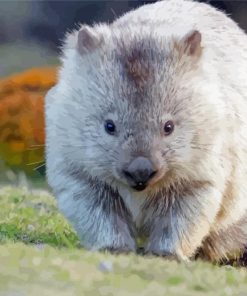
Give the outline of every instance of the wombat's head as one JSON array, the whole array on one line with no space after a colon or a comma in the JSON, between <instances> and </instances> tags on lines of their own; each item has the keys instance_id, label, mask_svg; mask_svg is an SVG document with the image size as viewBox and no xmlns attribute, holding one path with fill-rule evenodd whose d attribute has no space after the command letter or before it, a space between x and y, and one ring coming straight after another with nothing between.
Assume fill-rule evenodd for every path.
<instances>
[{"instance_id":1,"label":"wombat's head","mask_svg":"<svg viewBox=\"0 0 247 296\"><path fill-rule=\"evenodd\" d=\"M140 191L153 186L159 182L171 177L186 178L190 175L197 173L196 167L202 158L205 158L215 137L220 106L215 107L215 99L218 95L217 89L210 90L209 79L201 67L203 52L200 32L192 30L179 35L158 31L154 33L145 28L139 29L120 28L101 25L93 28L85 26L77 32L70 35L65 46L64 62L60 75L60 88L62 107L59 122L61 138L63 149L64 159L91 176L96 177L107 182L120 183Z\"/></svg>"}]
</instances>

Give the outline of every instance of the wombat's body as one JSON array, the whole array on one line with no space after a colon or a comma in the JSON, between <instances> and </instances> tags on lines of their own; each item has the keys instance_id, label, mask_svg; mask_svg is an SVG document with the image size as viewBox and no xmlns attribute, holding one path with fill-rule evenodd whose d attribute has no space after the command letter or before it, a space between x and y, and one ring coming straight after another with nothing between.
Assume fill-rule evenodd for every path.
<instances>
[{"instance_id":1,"label":"wombat's body","mask_svg":"<svg viewBox=\"0 0 247 296\"><path fill-rule=\"evenodd\" d=\"M239 255L247 242L247 48L247 38L244 32L226 15L205 4L180 0L167 0L144 6L123 16L110 25L101 24L92 28L85 26L67 36L64 48L63 64L57 86L48 93L46 100L47 169L48 180L57 198L60 209L75 227L84 246L90 249L106 249L134 251L138 234L147 238L145 248L147 252L163 255L171 254L184 259L192 258L199 250L201 255L212 260L219 260L225 257Z\"/></svg>"}]
</instances>

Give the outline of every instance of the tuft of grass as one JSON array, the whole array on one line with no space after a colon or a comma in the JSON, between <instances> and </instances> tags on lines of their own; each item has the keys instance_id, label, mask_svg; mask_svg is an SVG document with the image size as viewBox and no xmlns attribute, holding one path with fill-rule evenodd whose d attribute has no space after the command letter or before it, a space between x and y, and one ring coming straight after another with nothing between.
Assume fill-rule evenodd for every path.
<instances>
[{"instance_id":1,"label":"tuft of grass","mask_svg":"<svg viewBox=\"0 0 247 296\"><path fill-rule=\"evenodd\" d=\"M243 268L236 268L229 266L218 266L199 261L185 264L154 257L144 257L133 254L125 255L112 255L108 253L90 252L78 248L78 238L69 224L57 210L55 199L48 193L44 191L29 191L10 187L0 188L0 296L19 295L43 295L78 296L85 295L96 296L100 295L105 296L111 295L126 296L138 295L145 296L153 295L158 296L168 295L185 296L202 295L223 296L232 295L247 296L247 270Z\"/></svg>"},{"instance_id":2,"label":"tuft of grass","mask_svg":"<svg viewBox=\"0 0 247 296\"><path fill-rule=\"evenodd\" d=\"M52 246L63 247L68 247L72 248L77 246L78 242L78 238L72 228L64 218L58 211L56 206L55 199L45 191L34 191L34 193L18 189L17 188L5 187L0 190L0 242L12 241L13 242L21 241L25 243L44 244L48 244Z\"/></svg>"}]
</instances>

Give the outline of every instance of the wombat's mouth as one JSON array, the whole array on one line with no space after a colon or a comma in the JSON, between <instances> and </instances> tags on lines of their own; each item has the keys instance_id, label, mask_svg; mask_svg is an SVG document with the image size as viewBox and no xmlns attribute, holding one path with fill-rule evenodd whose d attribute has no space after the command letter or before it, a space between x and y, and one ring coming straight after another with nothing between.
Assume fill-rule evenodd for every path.
<instances>
[{"instance_id":1,"label":"wombat's mouth","mask_svg":"<svg viewBox=\"0 0 247 296\"><path fill-rule=\"evenodd\" d=\"M164 181L164 176L167 174L165 174L160 170L155 176L152 180L149 180L145 182L140 181L135 183L131 182L128 182L128 186L133 190L139 192L146 190L149 191L154 189L154 187L159 186L160 182L162 182L163 179Z\"/></svg>"},{"instance_id":2,"label":"wombat's mouth","mask_svg":"<svg viewBox=\"0 0 247 296\"><path fill-rule=\"evenodd\" d=\"M147 186L148 185L142 182L137 183L135 186L132 186L133 189L137 191L142 191L146 189Z\"/></svg>"},{"instance_id":3,"label":"wombat's mouth","mask_svg":"<svg viewBox=\"0 0 247 296\"><path fill-rule=\"evenodd\" d=\"M124 183L128 186L128 187L135 191L139 192L143 191L147 189L148 190L150 189L158 183L161 179L163 175L161 171L159 171L155 176L154 178L147 180L136 180L135 182L132 180L128 178L125 178L125 180L127 181L127 185L125 181Z\"/></svg>"}]
</instances>

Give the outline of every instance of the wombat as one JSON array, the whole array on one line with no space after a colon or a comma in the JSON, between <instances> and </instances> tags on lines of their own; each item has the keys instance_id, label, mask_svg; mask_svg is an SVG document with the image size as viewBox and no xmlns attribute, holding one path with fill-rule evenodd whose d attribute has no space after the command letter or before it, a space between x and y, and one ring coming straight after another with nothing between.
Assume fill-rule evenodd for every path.
<instances>
[{"instance_id":1,"label":"wombat","mask_svg":"<svg viewBox=\"0 0 247 296\"><path fill-rule=\"evenodd\" d=\"M196 255L208 260L217 261L241 255L247 240L247 37L237 24L222 12L206 4L188 0L166 0L143 6L127 13L109 24L101 23L93 26L83 25L66 36L63 48L62 62L57 85L46 95L46 157L48 182L57 198L59 208L76 230L84 247L91 250L109 250L117 252L135 252L137 248L137 237L143 237L145 253L187 260L194 259Z\"/></svg>"}]
</instances>

